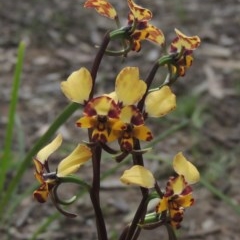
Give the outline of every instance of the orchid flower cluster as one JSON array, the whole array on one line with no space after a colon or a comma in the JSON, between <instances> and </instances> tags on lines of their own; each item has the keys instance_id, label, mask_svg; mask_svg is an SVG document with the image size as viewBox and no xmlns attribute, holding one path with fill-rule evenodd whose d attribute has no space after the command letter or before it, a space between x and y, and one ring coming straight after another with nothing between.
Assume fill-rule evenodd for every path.
<instances>
[{"instance_id":1,"label":"orchid flower cluster","mask_svg":"<svg viewBox=\"0 0 240 240\"><path fill-rule=\"evenodd\" d=\"M148 118L159 118L165 116L176 108L176 96L170 87L179 77L183 77L193 61L193 52L200 44L199 36L186 36L179 30L175 29L176 36L167 48L164 35L161 30L151 24L152 12L138 5L132 0L126 0L129 7L126 26L121 26L117 11L107 0L87 0L83 7L95 9L99 14L116 22L116 29L106 33L98 50L91 70L83 67L71 74L61 85L62 92L69 100L82 107L82 114L75 124L79 128L87 128L89 139L80 144L65 158L60 162L55 171L50 171L49 158L60 146L62 142L62 136L58 135L55 139L42 149L38 153L34 158L35 170L35 176L41 185L34 192L34 197L38 202L43 203L47 201L49 197L60 212L69 217L76 217L75 213L67 212L62 206L73 203L77 197L64 201L60 198L57 191L59 186L67 182L76 183L86 188L89 193L95 213L98 239L107 240L108 236L100 202L101 163L103 150L112 155L117 164L129 157L133 160L131 166L125 170L119 179L123 184L140 186L142 198L132 221L125 227L120 235L119 239L124 240L137 239L142 229L152 229L162 226L167 228L169 235L169 239L176 239L174 229L180 228L185 209L194 203L191 184L197 183L200 177L197 168L184 157L183 153L177 153L173 160L173 168L176 174L168 179L165 190L161 189L157 180L152 172L144 166L144 154L150 150L141 148L141 141L150 141L155 138L147 123ZM141 44L142 40L149 40L161 48L163 53L156 61L146 79L142 80L140 76L140 69L136 67L125 67L117 74L114 87L110 92L98 96L96 89L96 79L101 61L105 55L127 58L129 51L137 52L141 51ZM93 172L91 184L74 175L78 169L91 158ZM166 67L167 74L157 88L151 88L155 76L159 67ZM147 212L147 208L151 199L157 199L157 204L153 212ZM120 50L112 50L108 48L110 42L119 40ZM110 145L115 141L119 146L116 150Z\"/></svg>"}]
</instances>

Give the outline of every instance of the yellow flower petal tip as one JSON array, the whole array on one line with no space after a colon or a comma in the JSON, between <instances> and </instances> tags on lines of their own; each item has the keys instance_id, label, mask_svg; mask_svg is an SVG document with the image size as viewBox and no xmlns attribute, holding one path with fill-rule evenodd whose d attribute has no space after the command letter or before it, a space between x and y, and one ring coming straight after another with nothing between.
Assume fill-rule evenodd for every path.
<instances>
[{"instance_id":1,"label":"yellow flower petal tip","mask_svg":"<svg viewBox=\"0 0 240 240\"><path fill-rule=\"evenodd\" d=\"M85 100L86 101L88 100L92 87L92 78L90 72L85 68L81 68L77 71L74 71L68 78L66 81L61 82L61 87L62 91L67 98L72 101L78 103L83 104Z\"/></svg>"},{"instance_id":2,"label":"yellow flower petal tip","mask_svg":"<svg viewBox=\"0 0 240 240\"><path fill-rule=\"evenodd\" d=\"M129 185L137 185L146 188L153 188L155 184L155 179L153 175L149 170L142 166L138 165L134 165L133 167L128 170L125 170L123 174L120 179L122 183Z\"/></svg>"},{"instance_id":3,"label":"yellow flower petal tip","mask_svg":"<svg viewBox=\"0 0 240 240\"><path fill-rule=\"evenodd\" d=\"M116 79L115 89L118 100L118 101L123 103L123 105L130 105L134 104L140 100L144 94L146 90L146 83L142 80L139 79L139 69L136 67L125 67L125 68L121 70Z\"/></svg>"},{"instance_id":4,"label":"yellow flower petal tip","mask_svg":"<svg viewBox=\"0 0 240 240\"><path fill-rule=\"evenodd\" d=\"M200 174L196 167L183 156L182 152L179 152L174 158L173 163L173 167L176 173L180 175L183 175L187 183L192 184L193 184L199 181L200 177Z\"/></svg>"},{"instance_id":5,"label":"yellow flower petal tip","mask_svg":"<svg viewBox=\"0 0 240 240\"><path fill-rule=\"evenodd\" d=\"M42 163L43 165L44 163L52 153L56 151L60 146L62 142L62 137L60 133L54 140L39 151L36 157L36 159Z\"/></svg>"},{"instance_id":6,"label":"yellow flower petal tip","mask_svg":"<svg viewBox=\"0 0 240 240\"><path fill-rule=\"evenodd\" d=\"M61 161L58 166L57 171L57 176L59 177L63 177L73 173L77 171L81 165L82 165L87 161L89 160L92 155L91 151L87 146L83 145L78 145L73 151L73 152Z\"/></svg>"},{"instance_id":7,"label":"yellow flower petal tip","mask_svg":"<svg viewBox=\"0 0 240 240\"><path fill-rule=\"evenodd\" d=\"M145 109L149 116L152 117L159 117L163 116L167 114L176 108L176 98L175 94L171 91L170 87L166 86L165 86L160 89L156 91L152 92L150 92L147 96L145 100Z\"/></svg>"}]
</instances>

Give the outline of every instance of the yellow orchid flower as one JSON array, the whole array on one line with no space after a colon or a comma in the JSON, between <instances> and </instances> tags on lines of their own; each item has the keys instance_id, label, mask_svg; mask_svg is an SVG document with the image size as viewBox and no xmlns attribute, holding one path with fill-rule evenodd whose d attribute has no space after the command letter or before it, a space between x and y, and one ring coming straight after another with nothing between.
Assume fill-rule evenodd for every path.
<instances>
[{"instance_id":1,"label":"yellow orchid flower","mask_svg":"<svg viewBox=\"0 0 240 240\"><path fill-rule=\"evenodd\" d=\"M61 161L58 166L56 172L50 172L48 161L49 156L57 150L60 146L62 142L62 136L58 135L54 140L38 152L38 153L34 159L35 169L35 176L41 185L38 189L34 191L33 195L36 200L41 203L46 202L49 194L51 194L51 190L56 186L57 186L59 182L59 178L64 177L77 171L79 167L83 164L88 160L89 160L92 154L89 148L83 145L78 145L72 153Z\"/></svg>"},{"instance_id":2,"label":"yellow orchid flower","mask_svg":"<svg viewBox=\"0 0 240 240\"><path fill-rule=\"evenodd\" d=\"M115 102L114 100L107 96L100 96L90 100L86 105L84 109L84 116L77 120L76 124L78 127L85 128L89 128L93 129L91 140L95 142L99 141L103 143L109 142L118 139L116 138L118 137L113 134L109 136L111 132L112 127L118 120L119 122L119 116L120 110L118 106Z\"/></svg>"},{"instance_id":3,"label":"yellow orchid flower","mask_svg":"<svg viewBox=\"0 0 240 240\"><path fill-rule=\"evenodd\" d=\"M151 131L148 127L144 125L144 120L141 113L140 112L137 108L137 107L133 105L129 105L122 108L121 109L120 116L120 121L116 122L112 127L113 132L112 130L111 134L113 134L118 137L122 151L127 152L131 152L133 149L133 145L134 139L137 139L143 141L151 141L153 137Z\"/></svg>"},{"instance_id":4,"label":"yellow orchid flower","mask_svg":"<svg viewBox=\"0 0 240 240\"><path fill-rule=\"evenodd\" d=\"M200 175L196 167L185 158L181 152L174 157L173 164L174 169L179 175L175 177L170 177L167 184L166 191L163 197L157 207L156 210L157 213L161 213L167 210L169 215L171 225L176 228L180 228L180 224L183 218L184 209L191 206L194 202L194 199L192 195L192 189L190 185L199 181Z\"/></svg>"},{"instance_id":5,"label":"yellow orchid flower","mask_svg":"<svg viewBox=\"0 0 240 240\"><path fill-rule=\"evenodd\" d=\"M130 13L128 17L128 23L131 27L131 25L135 25L135 28L131 36L133 41L133 45L132 50L137 52L141 50L141 43L139 43L143 40L149 40L159 45L161 45L165 42L165 38L161 30L149 23L152 17L152 12L148 9L142 7L133 2L133 0L128 0L128 4L130 9Z\"/></svg>"},{"instance_id":6,"label":"yellow orchid flower","mask_svg":"<svg viewBox=\"0 0 240 240\"><path fill-rule=\"evenodd\" d=\"M128 18L128 25L133 27L132 31L129 32L129 37L131 38L132 46L132 50L137 52L141 50L141 40L148 40L153 42L159 45L163 44L165 40L164 36L161 30L154 26L149 23L152 17L152 12L148 9L142 7L138 5L132 0L128 0L128 4L130 11ZM93 8L101 15L115 20L118 18L117 13L114 7L106 0L87 0L83 6L89 8ZM126 41L130 41L127 38Z\"/></svg>"},{"instance_id":7,"label":"yellow orchid flower","mask_svg":"<svg viewBox=\"0 0 240 240\"><path fill-rule=\"evenodd\" d=\"M187 36L177 29L175 29L175 30L177 37L172 41L170 49L170 53L172 54L176 54L177 52L181 56L177 58L176 63L175 65L172 65L172 69L173 73L177 73L180 76L184 76L186 72L187 69L192 65L193 57L193 51L197 49L199 46L201 42L200 38L197 36Z\"/></svg>"}]
</instances>

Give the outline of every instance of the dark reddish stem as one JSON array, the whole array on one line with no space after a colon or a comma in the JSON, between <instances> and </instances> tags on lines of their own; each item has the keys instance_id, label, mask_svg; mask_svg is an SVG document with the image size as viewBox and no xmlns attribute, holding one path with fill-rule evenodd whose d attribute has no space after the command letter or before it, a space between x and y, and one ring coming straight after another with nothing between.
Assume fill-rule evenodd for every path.
<instances>
[{"instance_id":1,"label":"dark reddish stem","mask_svg":"<svg viewBox=\"0 0 240 240\"><path fill-rule=\"evenodd\" d=\"M129 228L128 233L125 239L126 240L131 240L136 233L137 230L137 235L139 235L141 229L138 229L138 224L142 218L143 215L145 215L148 202L148 193L145 193L143 196L141 201L136 212L131 225ZM146 189L145 189L145 190L149 191Z\"/></svg>"},{"instance_id":2,"label":"dark reddish stem","mask_svg":"<svg viewBox=\"0 0 240 240\"><path fill-rule=\"evenodd\" d=\"M147 87L146 91L144 95L138 104L138 106L137 106L140 111L142 111L144 106L144 102L146 97L148 93L148 91L151 85L157 71L159 67L159 63L157 61L152 68L145 82L146 82L147 86Z\"/></svg>"},{"instance_id":3,"label":"dark reddish stem","mask_svg":"<svg viewBox=\"0 0 240 240\"><path fill-rule=\"evenodd\" d=\"M106 50L108 45L110 41L110 31L108 31L105 35L99 49L94 61L91 69L91 73L93 84L92 90L89 96L89 98L90 100L93 96L95 88L95 85L97 73L101 62Z\"/></svg>"},{"instance_id":4,"label":"dark reddish stem","mask_svg":"<svg viewBox=\"0 0 240 240\"><path fill-rule=\"evenodd\" d=\"M97 229L98 237L99 240L106 240L108 239L107 234L106 227L103 215L100 204L100 187L101 157L102 149L100 144L96 144L92 149L92 161L93 167L92 165L93 171L92 186L90 190L90 196L93 206L95 213ZM99 67L105 52L110 41L110 37L109 32L107 32L104 37L101 45L93 63L91 71L92 81L93 81L93 85L89 98L90 99L92 98L94 93L97 74ZM91 142L92 130L93 129L89 129L88 133L90 142Z\"/></svg>"},{"instance_id":5,"label":"dark reddish stem","mask_svg":"<svg viewBox=\"0 0 240 240\"><path fill-rule=\"evenodd\" d=\"M138 228L138 224L145 214L146 212L148 196L149 192L147 188L140 187L140 189L142 193L142 199L136 212L134 218L132 222L125 240L131 240L134 236L135 234L136 238L140 233L141 229ZM145 93L141 100L138 104L138 109L143 112L144 102L146 97L149 89L151 85L157 71L159 67L159 62L157 61L152 68L146 80L147 88ZM138 154L136 155L137 154L133 155L133 164L135 165L139 165L144 166L143 156ZM135 140L134 145L134 149L138 150L142 149L141 148L139 140Z\"/></svg>"}]
</instances>

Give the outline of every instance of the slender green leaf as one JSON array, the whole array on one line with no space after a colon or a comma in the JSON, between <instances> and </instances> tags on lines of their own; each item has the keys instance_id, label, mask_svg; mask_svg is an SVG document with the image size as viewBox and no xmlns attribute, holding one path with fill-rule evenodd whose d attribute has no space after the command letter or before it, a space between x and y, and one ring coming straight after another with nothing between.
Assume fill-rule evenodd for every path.
<instances>
[{"instance_id":1,"label":"slender green leaf","mask_svg":"<svg viewBox=\"0 0 240 240\"><path fill-rule=\"evenodd\" d=\"M11 157L11 151L13 138L14 122L15 122L16 108L18 101L18 95L20 84L21 75L22 71L23 63L25 49L25 45L22 41L19 45L18 50L17 61L14 74L12 89L11 96L11 100L9 108L8 117L8 121L4 142L4 146L3 157L0 163L0 192L2 192L5 180L6 173L10 165Z\"/></svg>"}]
</instances>

